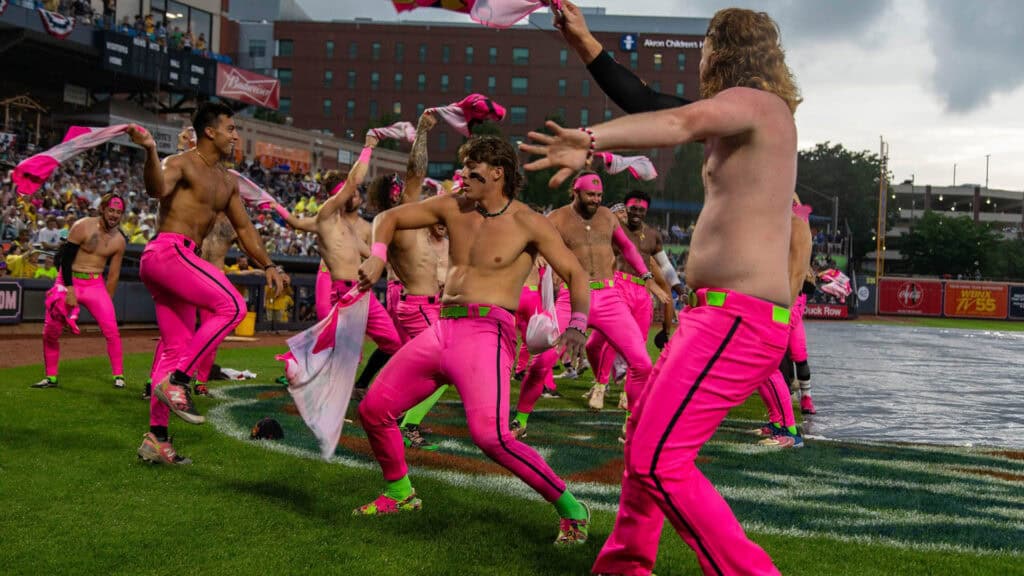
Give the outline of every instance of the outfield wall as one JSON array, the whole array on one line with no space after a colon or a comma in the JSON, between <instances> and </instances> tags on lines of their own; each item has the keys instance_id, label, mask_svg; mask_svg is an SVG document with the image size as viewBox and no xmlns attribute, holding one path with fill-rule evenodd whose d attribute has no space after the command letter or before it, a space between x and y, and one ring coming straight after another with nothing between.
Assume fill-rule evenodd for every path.
<instances>
[{"instance_id":1,"label":"outfield wall","mask_svg":"<svg viewBox=\"0 0 1024 576\"><path fill-rule=\"evenodd\" d=\"M876 314L887 315L1008 320L1024 320L1024 284L908 278L880 278L877 285Z\"/></svg>"}]
</instances>

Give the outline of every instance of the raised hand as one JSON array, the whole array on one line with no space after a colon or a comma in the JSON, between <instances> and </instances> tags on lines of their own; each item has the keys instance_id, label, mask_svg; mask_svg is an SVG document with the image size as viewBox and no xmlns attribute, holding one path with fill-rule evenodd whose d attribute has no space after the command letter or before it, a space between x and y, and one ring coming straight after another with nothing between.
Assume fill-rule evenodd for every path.
<instances>
[{"instance_id":1,"label":"raised hand","mask_svg":"<svg viewBox=\"0 0 1024 576\"><path fill-rule=\"evenodd\" d=\"M154 138L146 129L138 125L132 124L125 130L132 142L147 149L156 149L156 144Z\"/></svg>"},{"instance_id":2,"label":"raised hand","mask_svg":"<svg viewBox=\"0 0 1024 576\"><path fill-rule=\"evenodd\" d=\"M522 151L541 157L523 166L528 171L537 171L549 168L560 168L549 181L549 187L556 188L576 172L584 168L586 164L590 142L588 134L580 130L564 128L552 121L546 121L545 126L554 133L550 135L532 131L528 133L528 137L534 144L520 143L519 147Z\"/></svg>"}]
</instances>

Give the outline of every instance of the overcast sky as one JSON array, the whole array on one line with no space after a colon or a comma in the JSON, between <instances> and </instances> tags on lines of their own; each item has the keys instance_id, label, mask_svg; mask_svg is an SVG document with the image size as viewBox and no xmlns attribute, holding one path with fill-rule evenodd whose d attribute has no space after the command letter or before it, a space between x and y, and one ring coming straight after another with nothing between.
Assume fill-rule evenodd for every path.
<instances>
[{"instance_id":1,"label":"overcast sky","mask_svg":"<svg viewBox=\"0 0 1024 576\"><path fill-rule=\"evenodd\" d=\"M581 0L581 6L604 6L608 14L710 17L719 8L735 6L767 10L779 23L787 56L805 98L796 115L802 149L827 140L851 149L878 152L880 135L889 143L890 168L897 183L914 175L916 184L951 185L956 164L956 182L985 184L986 154L990 154L989 187L1024 191L1024 2L1001 0L968 3L961 0L694 0ZM369 17L379 20L398 20L390 0L297 0L315 20ZM435 9L421 9L406 14L402 19L470 21L466 16Z\"/></svg>"}]
</instances>

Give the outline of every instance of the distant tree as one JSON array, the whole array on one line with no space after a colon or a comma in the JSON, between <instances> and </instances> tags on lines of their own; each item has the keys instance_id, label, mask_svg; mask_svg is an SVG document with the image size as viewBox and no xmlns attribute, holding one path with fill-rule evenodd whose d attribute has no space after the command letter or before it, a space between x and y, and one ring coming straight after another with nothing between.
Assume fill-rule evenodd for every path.
<instances>
[{"instance_id":1,"label":"distant tree","mask_svg":"<svg viewBox=\"0 0 1024 576\"><path fill-rule=\"evenodd\" d=\"M991 275L996 249L1001 243L999 237L987 224L976 223L969 217L948 217L928 210L921 219L916 222L910 232L901 235L900 250L903 260L910 272L915 274L940 276L944 274L972 276L978 268L987 276Z\"/></svg>"}]
</instances>

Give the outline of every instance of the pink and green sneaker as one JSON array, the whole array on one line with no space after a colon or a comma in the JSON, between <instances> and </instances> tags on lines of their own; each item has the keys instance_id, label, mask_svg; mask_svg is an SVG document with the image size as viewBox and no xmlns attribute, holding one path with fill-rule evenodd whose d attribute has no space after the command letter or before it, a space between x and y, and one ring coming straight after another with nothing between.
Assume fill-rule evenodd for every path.
<instances>
[{"instance_id":1,"label":"pink and green sneaker","mask_svg":"<svg viewBox=\"0 0 1024 576\"><path fill-rule=\"evenodd\" d=\"M371 502L353 510L353 516L373 516L393 514L404 512L421 510L422 502L415 494L415 490L409 496L402 500L396 500L382 493L378 498Z\"/></svg>"},{"instance_id":2,"label":"pink and green sneaker","mask_svg":"<svg viewBox=\"0 0 1024 576\"><path fill-rule=\"evenodd\" d=\"M559 532L554 543L557 546L571 546L584 544L588 539L591 514L589 507L584 504L583 505L587 513L587 519L559 518Z\"/></svg>"}]
</instances>

